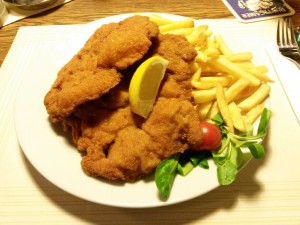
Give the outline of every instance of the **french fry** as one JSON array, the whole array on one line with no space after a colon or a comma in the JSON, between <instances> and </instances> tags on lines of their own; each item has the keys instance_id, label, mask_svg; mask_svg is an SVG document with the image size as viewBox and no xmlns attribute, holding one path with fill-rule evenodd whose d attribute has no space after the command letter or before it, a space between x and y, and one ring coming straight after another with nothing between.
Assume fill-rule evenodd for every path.
<instances>
[{"instance_id":1,"label":"french fry","mask_svg":"<svg viewBox=\"0 0 300 225\"><path fill-rule=\"evenodd\" d=\"M244 62L234 62L234 64L240 67L245 70L247 70L251 69L255 67L253 63L251 61L248 61Z\"/></svg>"},{"instance_id":2,"label":"french fry","mask_svg":"<svg viewBox=\"0 0 300 225\"><path fill-rule=\"evenodd\" d=\"M267 82L274 82L273 80L268 77L265 73L266 72L261 72L263 71L262 67L253 67L253 68L246 70L254 76L262 81Z\"/></svg>"},{"instance_id":3,"label":"french fry","mask_svg":"<svg viewBox=\"0 0 300 225\"><path fill-rule=\"evenodd\" d=\"M207 115L208 120L209 119L212 119L215 115L219 113L219 110L217 102L215 101L212 105Z\"/></svg>"},{"instance_id":4,"label":"french fry","mask_svg":"<svg viewBox=\"0 0 300 225\"><path fill-rule=\"evenodd\" d=\"M251 86L257 86L260 84L260 80L248 72L242 69L233 63L229 61L229 60L222 56L220 56L220 57L209 60L208 63L210 66L215 67L221 71L223 71L234 76L238 78L244 78L248 80L249 80Z\"/></svg>"},{"instance_id":5,"label":"french fry","mask_svg":"<svg viewBox=\"0 0 300 225\"><path fill-rule=\"evenodd\" d=\"M228 106L230 114L233 124L234 127L238 130L242 132L244 132L246 131L246 127L244 121L244 120L240 111L240 110L235 103L236 102L231 102Z\"/></svg>"},{"instance_id":6,"label":"french fry","mask_svg":"<svg viewBox=\"0 0 300 225\"><path fill-rule=\"evenodd\" d=\"M157 14L153 14L149 16L150 21L154 22L159 26L161 26L169 24L174 23L174 21L167 19Z\"/></svg>"},{"instance_id":7,"label":"french fry","mask_svg":"<svg viewBox=\"0 0 300 225\"><path fill-rule=\"evenodd\" d=\"M197 62L201 67L202 68L202 72L205 73L210 73L209 77L210 76L213 76L221 74L219 73L228 74L224 72L219 70L219 69L216 68L211 66L212 65L209 65L205 62ZM206 59L208 58L206 54Z\"/></svg>"},{"instance_id":8,"label":"french fry","mask_svg":"<svg viewBox=\"0 0 300 225\"><path fill-rule=\"evenodd\" d=\"M241 101L239 100L244 99L252 95L260 86L248 86L240 92L238 96L237 95L234 101Z\"/></svg>"},{"instance_id":9,"label":"french fry","mask_svg":"<svg viewBox=\"0 0 300 225\"><path fill-rule=\"evenodd\" d=\"M225 58L232 62L244 62L251 61L253 58L253 56L251 52L242 52L240 53L236 53L228 54L224 55Z\"/></svg>"},{"instance_id":10,"label":"french fry","mask_svg":"<svg viewBox=\"0 0 300 225\"><path fill-rule=\"evenodd\" d=\"M245 124L253 124L256 120L261 114L263 111L265 107L264 103L263 103L256 105L256 106L246 113L245 118L244 116L244 120Z\"/></svg>"},{"instance_id":11,"label":"french fry","mask_svg":"<svg viewBox=\"0 0 300 225\"><path fill-rule=\"evenodd\" d=\"M220 52L225 55L227 54L231 54L233 53L232 51L225 42L222 36L220 35L215 35L214 37L214 41L218 44Z\"/></svg>"},{"instance_id":12,"label":"french fry","mask_svg":"<svg viewBox=\"0 0 300 225\"><path fill-rule=\"evenodd\" d=\"M204 52L208 57L212 57L215 58L219 56L220 54L218 50L219 49L213 48L208 48L204 50Z\"/></svg>"},{"instance_id":13,"label":"french fry","mask_svg":"<svg viewBox=\"0 0 300 225\"><path fill-rule=\"evenodd\" d=\"M249 85L249 81L245 79L241 78L234 83L226 90L225 95L228 102L229 103L233 101L238 98L238 97L243 90Z\"/></svg>"},{"instance_id":14,"label":"french fry","mask_svg":"<svg viewBox=\"0 0 300 225\"><path fill-rule=\"evenodd\" d=\"M267 98L271 90L271 88L268 84L264 83L263 83L253 94L238 104L238 107L243 111L248 111L250 110Z\"/></svg>"},{"instance_id":15,"label":"french fry","mask_svg":"<svg viewBox=\"0 0 300 225\"><path fill-rule=\"evenodd\" d=\"M227 101L227 104L237 99L241 92L248 86L249 82L246 80L242 78L241 78L229 87L225 92L225 97ZM217 103L218 102L214 102L208 114L207 113L207 117L211 119L212 118L219 112L219 109Z\"/></svg>"},{"instance_id":16,"label":"french fry","mask_svg":"<svg viewBox=\"0 0 300 225\"><path fill-rule=\"evenodd\" d=\"M267 76L268 69L265 65L259 66L254 65L252 52L233 52L226 43L221 35L213 35L212 31L208 29L208 25L195 26L194 21L190 19L179 21L173 21L163 18L159 15L154 14L150 16L150 20L158 24L161 32L185 36L190 44L193 46L197 53L191 70L193 74L191 80L192 88L193 86L192 96L196 105L196 109L201 120L210 119L220 112L229 130L233 132L236 129L243 132L246 131L247 124L253 124L256 119L260 116L265 106L262 102L266 99L270 92L270 87L267 83L274 81Z\"/></svg>"},{"instance_id":17,"label":"french fry","mask_svg":"<svg viewBox=\"0 0 300 225\"><path fill-rule=\"evenodd\" d=\"M194 99L195 103L199 104L200 103L211 102L211 101L216 99L216 91L214 89L210 89L208 90L204 90L194 91L193 90L192 95Z\"/></svg>"},{"instance_id":18,"label":"french fry","mask_svg":"<svg viewBox=\"0 0 300 225\"><path fill-rule=\"evenodd\" d=\"M176 21L172 23L160 26L159 28L161 33L165 33L171 30L174 30L182 28L193 28L194 26L194 20L190 19L185 19L187 20Z\"/></svg>"},{"instance_id":19,"label":"french fry","mask_svg":"<svg viewBox=\"0 0 300 225\"><path fill-rule=\"evenodd\" d=\"M206 54L205 53L201 51L197 51L197 55L195 59L195 62L202 62L206 63L208 58Z\"/></svg>"},{"instance_id":20,"label":"french fry","mask_svg":"<svg viewBox=\"0 0 300 225\"><path fill-rule=\"evenodd\" d=\"M220 83L223 87L225 86L229 86L232 82L233 81L232 77L228 76L215 76L213 77L199 77L198 81L193 81L192 79L192 83L193 87L194 87L201 90L207 89L211 89L215 87L215 83Z\"/></svg>"},{"instance_id":21,"label":"french fry","mask_svg":"<svg viewBox=\"0 0 300 225\"><path fill-rule=\"evenodd\" d=\"M200 120L205 120L205 118L206 118L209 111L213 103L212 101L208 102L199 104L197 104L196 109L199 116Z\"/></svg>"},{"instance_id":22,"label":"french fry","mask_svg":"<svg viewBox=\"0 0 300 225\"><path fill-rule=\"evenodd\" d=\"M206 46L207 49L217 49L219 52L218 48L217 44L212 40L211 39L207 39ZM221 52L218 53L222 54L221 53Z\"/></svg>"},{"instance_id":23,"label":"french fry","mask_svg":"<svg viewBox=\"0 0 300 225\"><path fill-rule=\"evenodd\" d=\"M213 34L213 32L211 30L207 29L205 33L205 34L207 38L211 37ZM208 40L209 40L210 39L208 39Z\"/></svg>"},{"instance_id":24,"label":"french fry","mask_svg":"<svg viewBox=\"0 0 300 225\"><path fill-rule=\"evenodd\" d=\"M202 68L199 63L194 62L191 67L191 72L194 73L199 69L201 69L201 73L202 72Z\"/></svg>"},{"instance_id":25,"label":"french fry","mask_svg":"<svg viewBox=\"0 0 300 225\"><path fill-rule=\"evenodd\" d=\"M269 71L267 67L265 65L261 65L259 66L255 66L255 70L261 73L267 73Z\"/></svg>"},{"instance_id":26,"label":"french fry","mask_svg":"<svg viewBox=\"0 0 300 225\"><path fill-rule=\"evenodd\" d=\"M201 75L201 68L199 67L194 73L192 76L191 83L192 81L192 86L193 84L194 83L199 82Z\"/></svg>"},{"instance_id":27,"label":"french fry","mask_svg":"<svg viewBox=\"0 0 300 225\"><path fill-rule=\"evenodd\" d=\"M208 27L207 25L203 25L195 27L192 33L186 37L188 41L191 45L196 46L201 49L202 49L207 45L206 42L207 40L206 31Z\"/></svg>"},{"instance_id":28,"label":"french fry","mask_svg":"<svg viewBox=\"0 0 300 225\"><path fill-rule=\"evenodd\" d=\"M199 79L201 83L205 84L206 83L211 83L216 84L214 83L219 83L223 86L227 86L232 83L233 79L231 76L212 76L210 77L202 77ZM213 88L215 86L214 84Z\"/></svg>"},{"instance_id":29,"label":"french fry","mask_svg":"<svg viewBox=\"0 0 300 225\"><path fill-rule=\"evenodd\" d=\"M180 29L170 30L165 33L179 35L182 35L186 37L192 34L194 30L194 28L178 28Z\"/></svg>"},{"instance_id":30,"label":"french fry","mask_svg":"<svg viewBox=\"0 0 300 225\"><path fill-rule=\"evenodd\" d=\"M217 104L219 108L221 114L225 123L227 126L229 130L229 131L234 132L234 128L233 123L231 118L230 113L228 106L227 101L225 97L224 89L223 89L222 85L217 83L216 86L216 94Z\"/></svg>"}]
</instances>

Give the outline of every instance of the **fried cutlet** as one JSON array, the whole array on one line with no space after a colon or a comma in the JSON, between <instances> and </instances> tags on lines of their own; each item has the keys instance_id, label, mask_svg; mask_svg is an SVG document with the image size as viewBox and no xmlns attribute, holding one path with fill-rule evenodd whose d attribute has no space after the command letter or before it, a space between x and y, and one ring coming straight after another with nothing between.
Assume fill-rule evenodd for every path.
<instances>
[{"instance_id":1,"label":"fried cutlet","mask_svg":"<svg viewBox=\"0 0 300 225\"><path fill-rule=\"evenodd\" d=\"M186 39L182 36L170 34L159 34L157 40L157 48L155 49L155 53L160 55L164 58L169 61L169 64L166 71L166 74L162 83L159 95L169 98L179 98L189 100L191 99L191 92L192 88L191 81L191 67L195 57L196 57L196 52Z\"/></svg>"},{"instance_id":2,"label":"fried cutlet","mask_svg":"<svg viewBox=\"0 0 300 225\"><path fill-rule=\"evenodd\" d=\"M199 119L194 107L190 101L191 97L191 66L196 54L193 48L184 37L173 35L159 35L151 48L151 52L160 54L169 61L169 65L155 104L153 109L149 116L146 120L132 112L129 105L128 96L128 83L125 78L105 95L97 99L78 106L72 114L64 119L65 127L71 127L73 134L73 140L78 149L84 153L82 161L82 168L89 175L103 177L112 180L136 180L153 171L162 160L178 152L183 152L192 147L200 145L202 138L202 132L199 125ZM130 77L129 73L125 77Z\"/></svg>"},{"instance_id":3,"label":"fried cutlet","mask_svg":"<svg viewBox=\"0 0 300 225\"><path fill-rule=\"evenodd\" d=\"M112 110L99 108L92 111L84 109L80 112L78 112L79 120L66 120L68 126L71 126L73 130L80 129L79 134L76 139L77 148L86 153L83 157L82 162L82 167L85 172L90 175L103 177L112 180L135 180L143 176L152 172L162 160L178 152L183 152L190 147L199 145L201 142L201 133L198 116L192 104L188 101L175 98L168 99L160 96L148 119L146 120L134 114L129 107Z\"/></svg>"},{"instance_id":4,"label":"fried cutlet","mask_svg":"<svg viewBox=\"0 0 300 225\"><path fill-rule=\"evenodd\" d=\"M150 21L148 17L140 16L134 16L124 20L119 23L113 23L105 25L98 29L89 39L84 46L59 72L57 78L49 91L46 95L44 101L47 111L52 122L57 122L68 116L74 111L76 107L88 101L94 100L109 92L109 90L117 85L120 81L122 77L120 71L125 69L139 60L145 55L152 44L152 39L158 35L159 29L157 25Z\"/></svg>"}]
</instances>

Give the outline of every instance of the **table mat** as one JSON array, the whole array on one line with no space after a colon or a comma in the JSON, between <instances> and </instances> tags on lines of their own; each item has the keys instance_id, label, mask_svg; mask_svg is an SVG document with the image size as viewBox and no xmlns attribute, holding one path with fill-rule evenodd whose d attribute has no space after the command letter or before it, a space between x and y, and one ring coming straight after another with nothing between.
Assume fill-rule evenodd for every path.
<instances>
[{"instance_id":1,"label":"table mat","mask_svg":"<svg viewBox=\"0 0 300 225\"><path fill-rule=\"evenodd\" d=\"M170 221L165 224L176 224L170 215L180 211L183 219L178 221L188 220L190 224L196 224L201 220L201 224L241 224L246 217L249 223L260 224L292 224L296 221L300 221L299 211L300 205L300 181L299 166L300 151L299 126L270 61L260 62L268 66L275 82L272 86L270 102L272 113L270 131L266 141L267 154L264 160L251 162L242 172L238 180L229 187L222 187L196 199L170 207L148 210L121 210L88 202L73 196L57 188L38 173L25 157L19 145L14 128L14 102L19 88L24 78L24 72L34 63L33 59L40 56L40 48L44 46L54 47L58 50L65 43L69 43L72 38L82 32L86 25L59 25L49 26L21 27L0 69L0 188L0 224L67 224L145 224L145 217L149 220L147 224L158 224L162 221ZM235 20L204 20L200 22L210 21L212 31L216 28L221 32L240 32L240 36L250 47L255 46L264 49L267 44L275 44L276 20L246 25L241 24ZM58 69L64 62L60 62L57 66ZM205 216L202 211L205 203ZM69 57L67 53L61 57ZM202 215L201 219L197 215ZM217 202L213 199L218 198Z\"/></svg>"}]
</instances>

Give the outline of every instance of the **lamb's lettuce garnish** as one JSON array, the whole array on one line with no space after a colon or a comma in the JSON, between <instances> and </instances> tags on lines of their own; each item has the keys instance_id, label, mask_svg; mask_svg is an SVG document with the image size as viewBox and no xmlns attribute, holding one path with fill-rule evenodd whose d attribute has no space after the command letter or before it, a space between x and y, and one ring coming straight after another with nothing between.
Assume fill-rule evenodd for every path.
<instances>
[{"instance_id":1,"label":"lamb's lettuce garnish","mask_svg":"<svg viewBox=\"0 0 300 225\"><path fill-rule=\"evenodd\" d=\"M159 191L164 197L168 197L170 193L173 183L176 173L176 171L179 159L179 153L177 153L161 162L156 169L155 174L155 179L156 185Z\"/></svg>"},{"instance_id":2,"label":"lamb's lettuce garnish","mask_svg":"<svg viewBox=\"0 0 300 225\"><path fill-rule=\"evenodd\" d=\"M246 133L235 134L229 131L225 125L223 120L219 113L213 120L219 128L222 134L222 144L221 149L216 152L212 152L213 159L217 167L217 172L218 180L221 185L227 185L232 183L236 178L237 173L239 169L244 163L248 161L249 157L249 151L254 158L258 159L262 158L265 154L265 149L261 143L263 138L267 135L267 127L270 119L271 113L270 109L265 108L261 116L261 117L256 134L253 134L253 128L248 126L249 128Z\"/></svg>"},{"instance_id":3,"label":"lamb's lettuce garnish","mask_svg":"<svg viewBox=\"0 0 300 225\"><path fill-rule=\"evenodd\" d=\"M172 186L176 175L177 174L184 176L188 175L193 169L197 166L208 169L209 167L207 160L211 157L211 152L207 151L199 152L187 151L183 154L177 153L166 159L162 161L156 169L155 174L155 179L156 185L161 195L165 197L168 197L171 191Z\"/></svg>"},{"instance_id":4,"label":"lamb's lettuce garnish","mask_svg":"<svg viewBox=\"0 0 300 225\"><path fill-rule=\"evenodd\" d=\"M271 113L269 109L265 108L261 116L256 134L254 134L252 126L247 125L247 132L243 133L231 133L225 125L223 118L218 113L212 120L220 129L222 136L222 143L221 148L217 151L205 151L197 152L189 150L182 153L178 153L162 161L156 169L155 174L155 180L157 188L162 196L167 197L170 195L171 190L176 174L179 174L183 176L187 175L197 166L207 169L209 169L208 159L212 158L217 167L217 172L218 180L220 185L230 185L236 178L238 171L252 156L257 159L262 158L265 154L265 149L261 143L263 138L266 136Z\"/></svg>"}]
</instances>

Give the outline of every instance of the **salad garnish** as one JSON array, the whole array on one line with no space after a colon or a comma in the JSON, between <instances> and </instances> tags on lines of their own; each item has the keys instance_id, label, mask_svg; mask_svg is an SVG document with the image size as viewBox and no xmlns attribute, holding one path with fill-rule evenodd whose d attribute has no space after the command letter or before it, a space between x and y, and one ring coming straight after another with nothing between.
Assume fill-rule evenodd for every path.
<instances>
[{"instance_id":1,"label":"salad garnish","mask_svg":"<svg viewBox=\"0 0 300 225\"><path fill-rule=\"evenodd\" d=\"M167 197L170 195L174 180L177 174L184 176L188 175L195 167L199 166L205 169L209 169L208 159L212 159L217 168L217 177L220 185L228 185L235 181L239 169L251 158L260 159L265 156L265 150L262 141L267 134L267 130L271 114L271 110L265 108L262 113L256 133L254 133L252 124L247 126L247 131L243 133L240 132L234 133L227 128L221 115L217 114L210 122L216 125L220 130L222 137L222 143L219 149L210 151L207 150L199 151L188 150L183 153L178 153L162 161L156 169L155 174L155 181L159 192L162 196Z\"/></svg>"}]
</instances>

